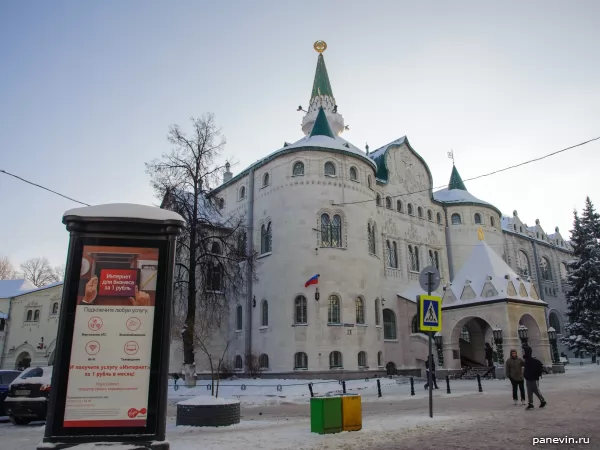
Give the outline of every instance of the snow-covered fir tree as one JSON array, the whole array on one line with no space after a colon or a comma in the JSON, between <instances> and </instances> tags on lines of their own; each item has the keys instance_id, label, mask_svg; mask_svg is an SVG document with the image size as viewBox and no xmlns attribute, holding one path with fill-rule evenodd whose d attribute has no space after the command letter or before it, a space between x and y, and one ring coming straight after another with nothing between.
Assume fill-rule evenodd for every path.
<instances>
[{"instance_id":1,"label":"snow-covered fir tree","mask_svg":"<svg viewBox=\"0 0 600 450\"><path fill-rule=\"evenodd\" d=\"M574 225L571 242L574 250L574 258L569 264L569 272L566 296L568 305L568 323L565 328L568 335L563 339L564 343L569 345L571 349L584 350L591 353L595 362L597 352L600 348L600 247L599 243L600 235L600 216L595 210L591 201L588 196L581 217L574 211Z\"/></svg>"}]
</instances>

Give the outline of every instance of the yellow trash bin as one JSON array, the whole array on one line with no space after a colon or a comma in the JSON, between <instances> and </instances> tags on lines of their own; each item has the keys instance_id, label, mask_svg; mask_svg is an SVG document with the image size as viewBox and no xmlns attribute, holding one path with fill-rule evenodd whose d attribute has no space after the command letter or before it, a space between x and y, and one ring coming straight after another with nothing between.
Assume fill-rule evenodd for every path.
<instances>
[{"instance_id":1,"label":"yellow trash bin","mask_svg":"<svg viewBox=\"0 0 600 450\"><path fill-rule=\"evenodd\" d=\"M362 414L361 399L360 395L344 395L342 398L342 431L357 431L362 429Z\"/></svg>"}]
</instances>

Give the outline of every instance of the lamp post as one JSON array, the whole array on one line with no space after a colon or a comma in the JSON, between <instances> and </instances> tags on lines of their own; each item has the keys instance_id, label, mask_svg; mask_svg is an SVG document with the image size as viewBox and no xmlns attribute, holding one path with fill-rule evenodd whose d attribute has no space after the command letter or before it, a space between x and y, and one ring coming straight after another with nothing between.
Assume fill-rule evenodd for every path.
<instances>
[{"instance_id":1,"label":"lamp post","mask_svg":"<svg viewBox=\"0 0 600 450\"><path fill-rule=\"evenodd\" d=\"M443 367L444 365L443 352L442 346L443 348L443 337L440 332L436 332L434 336L434 338L437 350L438 356L438 361L439 367Z\"/></svg>"},{"instance_id":2,"label":"lamp post","mask_svg":"<svg viewBox=\"0 0 600 450\"><path fill-rule=\"evenodd\" d=\"M503 340L502 329L498 327L497 327L493 329L493 336L495 344L497 348L497 352L498 362L499 365L504 365L505 361L504 362L503 347Z\"/></svg>"},{"instance_id":3,"label":"lamp post","mask_svg":"<svg viewBox=\"0 0 600 450\"><path fill-rule=\"evenodd\" d=\"M560 358L558 353L557 342L557 335L556 331L553 327L549 327L551 328L548 328L548 336L551 344L552 354L553 363L556 364L560 363Z\"/></svg>"},{"instance_id":4,"label":"lamp post","mask_svg":"<svg viewBox=\"0 0 600 450\"><path fill-rule=\"evenodd\" d=\"M518 334L522 344L522 348L528 347L528 331L527 327L523 325L519 325L518 330Z\"/></svg>"}]
</instances>

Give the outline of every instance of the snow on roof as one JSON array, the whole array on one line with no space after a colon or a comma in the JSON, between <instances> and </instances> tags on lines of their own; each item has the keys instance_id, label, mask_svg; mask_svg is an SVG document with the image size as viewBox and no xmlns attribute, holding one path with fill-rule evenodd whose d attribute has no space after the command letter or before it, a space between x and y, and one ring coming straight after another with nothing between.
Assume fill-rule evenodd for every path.
<instances>
[{"instance_id":1,"label":"snow on roof","mask_svg":"<svg viewBox=\"0 0 600 450\"><path fill-rule=\"evenodd\" d=\"M36 287L32 285L34 287L33 288L19 293L15 295L12 296L15 297L28 294L39 291L51 288L62 285L64 281L58 281L60 282L51 283L40 287Z\"/></svg>"},{"instance_id":2,"label":"snow on roof","mask_svg":"<svg viewBox=\"0 0 600 450\"><path fill-rule=\"evenodd\" d=\"M13 297L31 289L36 289L36 287L28 281L24 279L17 279L13 280L0 280L0 298L6 298Z\"/></svg>"},{"instance_id":3,"label":"snow on roof","mask_svg":"<svg viewBox=\"0 0 600 450\"><path fill-rule=\"evenodd\" d=\"M536 293L532 296L533 285L515 273L501 257L484 241L480 241L473 249L468 259L456 275L444 297L444 307L462 305L466 306L475 303L489 302L503 299L524 300L533 303L545 305L545 302L541 301ZM522 292L521 283L526 290ZM453 295L448 294L449 289Z\"/></svg>"},{"instance_id":4,"label":"snow on roof","mask_svg":"<svg viewBox=\"0 0 600 450\"><path fill-rule=\"evenodd\" d=\"M491 204L479 199L467 191L459 189L450 189L445 188L445 189L440 190L433 193L434 199L441 202L446 203L476 203L496 208Z\"/></svg>"},{"instance_id":5,"label":"snow on roof","mask_svg":"<svg viewBox=\"0 0 600 450\"><path fill-rule=\"evenodd\" d=\"M10 384L51 384L52 372L52 366L47 366L45 367L33 367L26 370L18 377ZM32 377L28 377L29 372L38 371L41 369L42 371L42 376Z\"/></svg>"},{"instance_id":6,"label":"snow on roof","mask_svg":"<svg viewBox=\"0 0 600 450\"><path fill-rule=\"evenodd\" d=\"M406 136L403 136L399 138L375 150L369 154L369 157L374 159L385 153L385 152L390 146L395 145L399 145L403 144L406 140Z\"/></svg>"},{"instance_id":7,"label":"snow on roof","mask_svg":"<svg viewBox=\"0 0 600 450\"><path fill-rule=\"evenodd\" d=\"M0 312L0 319L8 319L8 314Z\"/></svg>"},{"instance_id":8,"label":"snow on roof","mask_svg":"<svg viewBox=\"0 0 600 450\"><path fill-rule=\"evenodd\" d=\"M398 296L414 303L418 302L417 301L417 295L425 295L428 293L422 289L420 285L415 283L412 283L402 291L397 293ZM442 287L440 287L433 293L440 291Z\"/></svg>"},{"instance_id":9,"label":"snow on roof","mask_svg":"<svg viewBox=\"0 0 600 450\"><path fill-rule=\"evenodd\" d=\"M327 136L321 135L309 136L304 137L292 144L288 146L278 150L271 155L269 157L283 150L287 150L296 148L311 147L327 148L351 153L364 159L376 168L376 163L370 160L365 153L352 144L338 136L333 139Z\"/></svg>"},{"instance_id":10,"label":"snow on roof","mask_svg":"<svg viewBox=\"0 0 600 450\"><path fill-rule=\"evenodd\" d=\"M106 204L72 209L65 212L63 218L74 216L84 218L98 218L102 217L113 218L124 218L145 220L154 221L172 221L185 222L183 218L175 212L151 206L134 204L120 203Z\"/></svg>"}]
</instances>

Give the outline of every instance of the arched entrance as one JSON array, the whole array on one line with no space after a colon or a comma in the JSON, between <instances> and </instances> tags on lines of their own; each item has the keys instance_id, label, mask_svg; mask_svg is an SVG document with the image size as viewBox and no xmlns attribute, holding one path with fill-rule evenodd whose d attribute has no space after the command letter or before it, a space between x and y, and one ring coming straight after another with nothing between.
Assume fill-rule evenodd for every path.
<instances>
[{"instance_id":1,"label":"arched entrance","mask_svg":"<svg viewBox=\"0 0 600 450\"><path fill-rule=\"evenodd\" d=\"M388 362L386 365L386 371L387 375L395 375L397 370L396 366L394 362Z\"/></svg>"},{"instance_id":2,"label":"arched entrance","mask_svg":"<svg viewBox=\"0 0 600 450\"><path fill-rule=\"evenodd\" d=\"M31 355L27 352L23 352L21 353L20 353L16 360L15 367L16 370L20 370L22 371L30 367L31 363Z\"/></svg>"},{"instance_id":3,"label":"arched entrance","mask_svg":"<svg viewBox=\"0 0 600 450\"><path fill-rule=\"evenodd\" d=\"M535 319L529 314L524 314L519 321L519 326L524 326L527 328L528 342L529 346L534 347L541 345L541 341L542 337L540 329Z\"/></svg>"},{"instance_id":4,"label":"arched entrance","mask_svg":"<svg viewBox=\"0 0 600 450\"><path fill-rule=\"evenodd\" d=\"M452 332L452 342L458 342L460 355L461 367L469 367L486 366L485 351L485 342L492 344L492 328L486 321L478 317L466 317L458 322L455 326Z\"/></svg>"}]
</instances>

